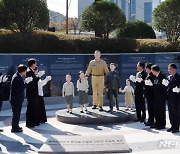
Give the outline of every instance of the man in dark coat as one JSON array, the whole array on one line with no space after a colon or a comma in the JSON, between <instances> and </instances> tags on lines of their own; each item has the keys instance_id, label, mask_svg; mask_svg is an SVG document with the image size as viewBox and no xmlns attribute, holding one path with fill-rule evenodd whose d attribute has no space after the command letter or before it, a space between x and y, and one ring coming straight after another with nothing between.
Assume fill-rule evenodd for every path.
<instances>
[{"instance_id":1,"label":"man in dark coat","mask_svg":"<svg viewBox=\"0 0 180 154\"><path fill-rule=\"evenodd\" d=\"M33 81L27 85L27 89L26 93L27 99L28 105L27 103L26 120L26 127L31 128L35 127L33 126L38 126L39 124L38 107L38 85L39 77L41 77L44 73L45 72L41 71L36 75L35 76L34 69L37 67L36 60L31 58L31 59L28 60L28 66L29 66L27 70L26 77L32 77L33 79Z\"/></svg>"},{"instance_id":2,"label":"man in dark coat","mask_svg":"<svg viewBox=\"0 0 180 154\"><path fill-rule=\"evenodd\" d=\"M151 67L152 65L151 63L147 63L145 69L146 67L147 76L145 80L145 97L147 101L148 115L148 121L144 124L147 126L155 125L154 124L154 103L153 88L154 76L151 71Z\"/></svg>"},{"instance_id":3,"label":"man in dark coat","mask_svg":"<svg viewBox=\"0 0 180 154\"><path fill-rule=\"evenodd\" d=\"M167 129L168 132L170 132L174 133L179 132L179 116L178 116L179 94L175 92L173 92L173 88L178 87L180 86L180 76L177 72L177 66L174 64L169 64L168 67L168 71L170 75L168 77L169 82L167 91L168 93L168 103L169 117L171 125L171 128Z\"/></svg>"},{"instance_id":4,"label":"man in dark coat","mask_svg":"<svg viewBox=\"0 0 180 154\"><path fill-rule=\"evenodd\" d=\"M113 110L113 96L115 97L116 107L117 110L119 110L118 95L118 94L120 87L120 81L119 74L115 71L116 67L116 64L115 63L111 63L110 65L110 69L111 71L107 74L105 83L107 87L108 92L109 104L110 108L109 112L112 112Z\"/></svg>"},{"instance_id":5,"label":"man in dark coat","mask_svg":"<svg viewBox=\"0 0 180 154\"><path fill-rule=\"evenodd\" d=\"M8 79L5 74L4 76L0 71L0 110L1 112L3 98L3 86L4 84Z\"/></svg>"},{"instance_id":6,"label":"man in dark coat","mask_svg":"<svg viewBox=\"0 0 180 154\"><path fill-rule=\"evenodd\" d=\"M2 97L3 87L2 76L3 78L1 71L0 74L1 77L0 82L0 110L1 112L2 104Z\"/></svg>"},{"instance_id":7,"label":"man in dark coat","mask_svg":"<svg viewBox=\"0 0 180 154\"><path fill-rule=\"evenodd\" d=\"M21 132L23 131L21 127L19 127L19 123L21 111L23 100L24 102L25 93L24 95L24 90L26 86L25 83L30 83L28 82L32 81L32 78L26 78L24 82L23 78L26 74L27 68L27 66L20 64L18 67L18 68L17 72L13 75L11 83L10 96L10 100L12 108L13 114L12 123L12 127L11 132Z\"/></svg>"},{"instance_id":8,"label":"man in dark coat","mask_svg":"<svg viewBox=\"0 0 180 154\"><path fill-rule=\"evenodd\" d=\"M1 111L3 100L3 86L5 82L6 82L8 78L5 76L0 72L0 111ZM1 132L4 130L0 129L0 133Z\"/></svg>"},{"instance_id":9,"label":"man in dark coat","mask_svg":"<svg viewBox=\"0 0 180 154\"><path fill-rule=\"evenodd\" d=\"M150 127L153 128L154 128L158 130L163 129L165 129L166 123L166 104L167 92L167 88L168 82L166 77L160 70L159 66L155 65L154 64L151 68L151 70L154 76L155 76L153 84L153 92L155 108L155 120L156 120L155 124Z\"/></svg>"},{"instance_id":10,"label":"man in dark coat","mask_svg":"<svg viewBox=\"0 0 180 154\"><path fill-rule=\"evenodd\" d=\"M135 121L138 122L140 121L141 123L145 122L146 116L145 98L144 95L144 87L145 83L144 83L146 76L146 72L145 74L144 68L145 66L143 62L138 62L137 65L137 71L136 76L134 80L133 79L132 80L130 75L130 79L130 80L134 82L135 82L135 103L137 118Z\"/></svg>"}]
</instances>

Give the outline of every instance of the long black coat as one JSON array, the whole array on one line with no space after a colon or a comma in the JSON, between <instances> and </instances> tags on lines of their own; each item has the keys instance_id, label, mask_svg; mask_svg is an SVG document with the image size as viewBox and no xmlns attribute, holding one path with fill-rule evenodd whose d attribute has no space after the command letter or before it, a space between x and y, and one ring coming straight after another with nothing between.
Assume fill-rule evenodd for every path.
<instances>
[{"instance_id":1,"label":"long black coat","mask_svg":"<svg viewBox=\"0 0 180 154\"><path fill-rule=\"evenodd\" d=\"M26 75L26 77L32 77L33 79L33 81L27 84L27 88L25 89L27 89L26 93L27 99L28 105L27 103L26 119L26 126L29 127L33 127L39 125L39 110L38 112L39 108L38 95L38 84L39 78L36 76L31 68L28 68Z\"/></svg>"}]
</instances>

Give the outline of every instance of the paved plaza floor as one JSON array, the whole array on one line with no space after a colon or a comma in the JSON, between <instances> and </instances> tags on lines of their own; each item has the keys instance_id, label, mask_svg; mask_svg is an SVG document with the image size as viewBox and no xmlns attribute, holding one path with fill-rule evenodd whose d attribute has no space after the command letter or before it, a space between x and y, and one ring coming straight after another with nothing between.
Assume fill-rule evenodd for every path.
<instances>
[{"instance_id":1,"label":"paved plaza floor","mask_svg":"<svg viewBox=\"0 0 180 154\"><path fill-rule=\"evenodd\" d=\"M123 135L125 138L127 143L133 154L180 154L180 133L172 134L173 133L168 133L165 129L160 131L144 126L144 124L135 122L131 122L122 124L108 124L102 125L104 124L88 125L75 125L67 124L57 121L55 114L59 109L65 108L65 105L61 104L47 104L46 107L48 119L48 122L39 126L35 127L31 129L25 127L25 115L26 107L22 107L22 112L20 124L23 128L23 133L11 133L11 117L12 113L10 109L3 110L0 114L0 126L4 131L0 135L0 153L37 153L41 147L46 141L49 138L53 135L67 135L69 136L74 135L91 136L96 135L94 136L100 135L98 136L105 135ZM170 125L167 117L167 123L166 127L168 128Z\"/></svg>"}]
</instances>

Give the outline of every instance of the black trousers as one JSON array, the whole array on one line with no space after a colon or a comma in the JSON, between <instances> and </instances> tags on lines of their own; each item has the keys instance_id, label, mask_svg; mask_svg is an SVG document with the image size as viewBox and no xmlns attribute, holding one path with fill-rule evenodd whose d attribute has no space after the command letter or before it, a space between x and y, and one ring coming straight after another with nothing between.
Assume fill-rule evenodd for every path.
<instances>
[{"instance_id":1,"label":"black trousers","mask_svg":"<svg viewBox=\"0 0 180 154\"><path fill-rule=\"evenodd\" d=\"M162 98L165 96L156 96L154 99L155 106L154 104L155 111L154 109L155 113L155 121L156 119L155 125L158 127L165 127L166 125L166 99ZM157 97L159 98L156 98ZM163 99L160 99L161 98Z\"/></svg>"},{"instance_id":2,"label":"black trousers","mask_svg":"<svg viewBox=\"0 0 180 154\"><path fill-rule=\"evenodd\" d=\"M113 95L115 98L116 107L118 110L119 106L118 98L118 94L117 90L112 89L108 89L109 105L111 110L113 110L114 103L113 100Z\"/></svg>"},{"instance_id":3,"label":"black trousers","mask_svg":"<svg viewBox=\"0 0 180 154\"><path fill-rule=\"evenodd\" d=\"M151 96L149 95L146 96L148 111L148 122L153 123L154 123L154 117L155 119L154 112L154 100L152 94Z\"/></svg>"},{"instance_id":4,"label":"black trousers","mask_svg":"<svg viewBox=\"0 0 180 154\"><path fill-rule=\"evenodd\" d=\"M180 123L178 109L179 107L178 96L174 96L174 97L169 96L168 99L168 105L169 117L172 128L172 129L179 130L179 121Z\"/></svg>"},{"instance_id":5,"label":"black trousers","mask_svg":"<svg viewBox=\"0 0 180 154\"><path fill-rule=\"evenodd\" d=\"M136 114L138 119L142 119L142 120L146 119L146 110L145 103L145 99L142 93L138 92L140 93L136 92L135 95L135 100Z\"/></svg>"},{"instance_id":6,"label":"black trousers","mask_svg":"<svg viewBox=\"0 0 180 154\"><path fill-rule=\"evenodd\" d=\"M11 102L12 110L13 113L12 118L12 129L16 129L14 130L19 129L19 124L21 112L22 104L24 102Z\"/></svg>"},{"instance_id":7,"label":"black trousers","mask_svg":"<svg viewBox=\"0 0 180 154\"><path fill-rule=\"evenodd\" d=\"M27 100L28 104L27 104L26 119L26 125L27 127L31 127L38 126L39 124L39 115L38 110L39 112L38 96L33 96L35 97L28 97Z\"/></svg>"}]
</instances>

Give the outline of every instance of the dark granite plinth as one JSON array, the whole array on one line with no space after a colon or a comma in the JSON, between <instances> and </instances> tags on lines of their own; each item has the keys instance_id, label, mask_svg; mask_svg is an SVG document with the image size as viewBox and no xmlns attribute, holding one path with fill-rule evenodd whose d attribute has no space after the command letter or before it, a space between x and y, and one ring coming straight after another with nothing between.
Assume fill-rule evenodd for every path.
<instances>
[{"instance_id":1,"label":"dark granite plinth","mask_svg":"<svg viewBox=\"0 0 180 154\"><path fill-rule=\"evenodd\" d=\"M88 111L84 113L80 113L80 108L74 108L73 110L73 114L67 113L66 109L60 110L57 113L56 111L56 116L58 121L70 124L101 124L118 123L122 123L131 121L135 120L136 116L135 112L129 111L125 111L125 109L124 107L120 107L120 110L116 110L110 113L108 112L109 108L110 107L104 107L104 111L102 112L101 112L97 109L94 110L90 107L88 107Z\"/></svg>"}]
</instances>

